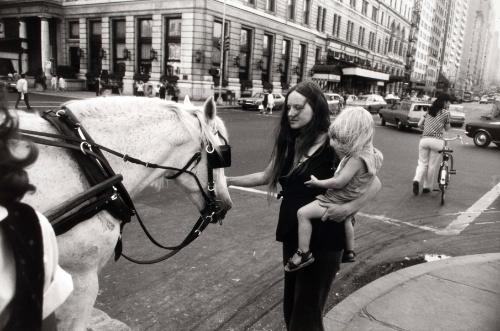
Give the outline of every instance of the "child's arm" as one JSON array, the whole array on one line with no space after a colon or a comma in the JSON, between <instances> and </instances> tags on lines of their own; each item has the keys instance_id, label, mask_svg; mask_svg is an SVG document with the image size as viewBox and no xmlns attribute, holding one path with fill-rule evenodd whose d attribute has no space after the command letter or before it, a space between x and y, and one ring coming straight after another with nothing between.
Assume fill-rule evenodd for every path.
<instances>
[{"instance_id":1,"label":"child's arm","mask_svg":"<svg viewBox=\"0 0 500 331\"><path fill-rule=\"evenodd\" d=\"M360 158L351 157L347 162L341 171L334 177L322 180L318 180L315 176L311 175L311 179L304 184L309 187L316 187L330 189L340 189L344 187L363 166L364 168L364 163Z\"/></svg>"}]
</instances>

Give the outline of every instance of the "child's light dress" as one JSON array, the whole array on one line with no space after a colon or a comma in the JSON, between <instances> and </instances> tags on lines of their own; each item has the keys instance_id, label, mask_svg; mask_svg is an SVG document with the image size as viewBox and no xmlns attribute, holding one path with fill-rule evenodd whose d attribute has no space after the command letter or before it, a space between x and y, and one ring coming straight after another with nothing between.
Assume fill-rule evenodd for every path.
<instances>
[{"instance_id":1,"label":"child's light dress","mask_svg":"<svg viewBox=\"0 0 500 331\"><path fill-rule=\"evenodd\" d=\"M341 204L355 200L366 192L382 165L383 157L382 153L378 149L374 148L372 149L364 150L355 156L359 158L365 163L367 171L363 173L356 173L353 177L342 189L328 189L325 194L315 197L321 202ZM344 168L348 161L352 156L345 156L340 162L334 175L336 175Z\"/></svg>"}]
</instances>

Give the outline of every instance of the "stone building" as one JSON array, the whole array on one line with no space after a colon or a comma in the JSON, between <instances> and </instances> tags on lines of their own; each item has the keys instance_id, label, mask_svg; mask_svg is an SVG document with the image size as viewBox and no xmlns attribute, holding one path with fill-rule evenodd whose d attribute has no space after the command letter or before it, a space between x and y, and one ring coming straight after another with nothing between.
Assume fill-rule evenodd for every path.
<instances>
[{"instance_id":1,"label":"stone building","mask_svg":"<svg viewBox=\"0 0 500 331\"><path fill-rule=\"evenodd\" d=\"M122 79L124 93L132 93L134 79L147 79L156 82L163 78L177 77L182 96L188 94L197 100L217 93L220 81L223 92L230 91L236 96L272 87L277 91L285 90L291 85L305 79L316 79L324 89L354 93L369 92L398 93L402 90L413 0L154 0L41 0L37 1L17 0L0 0L0 12L6 35L0 41L0 58L10 58L19 71L32 73L42 70L49 76L60 65L72 67L81 79L91 81L104 70Z\"/></svg>"}]
</instances>

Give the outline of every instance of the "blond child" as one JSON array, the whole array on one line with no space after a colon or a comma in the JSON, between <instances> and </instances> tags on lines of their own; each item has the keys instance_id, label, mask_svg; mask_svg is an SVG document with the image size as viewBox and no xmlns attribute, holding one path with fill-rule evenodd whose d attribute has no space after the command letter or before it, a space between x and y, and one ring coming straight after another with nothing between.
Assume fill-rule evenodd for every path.
<instances>
[{"instance_id":1,"label":"blond child","mask_svg":"<svg viewBox=\"0 0 500 331\"><path fill-rule=\"evenodd\" d=\"M309 248L312 231L311 219L321 218L327 210L319 204L323 202L342 204L356 199L366 192L376 175L382 164L383 158L382 154L373 147L374 121L371 114L362 107L346 107L339 115L330 126L328 134L330 139L330 143L341 160L333 177L328 179L320 180L311 175L311 179L304 184L309 187L315 187L328 189L325 194L318 196L316 200L298 210L298 251L290 258L285 266L285 271L294 271L307 266L314 262L314 258ZM354 262L354 245L353 214L345 219L336 221L344 221L346 236L346 241L343 262Z\"/></svg>"}]
</instances>

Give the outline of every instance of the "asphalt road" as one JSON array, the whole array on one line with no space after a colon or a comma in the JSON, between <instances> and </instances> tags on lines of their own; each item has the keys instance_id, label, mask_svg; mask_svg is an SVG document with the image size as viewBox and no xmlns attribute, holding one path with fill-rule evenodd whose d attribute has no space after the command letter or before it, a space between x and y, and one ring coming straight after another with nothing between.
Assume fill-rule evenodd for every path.
<instances>
[{"instance_id":1,"label":"asphalt road","mask_svg":"<svg viewBox=\"0 0 500 331\"><path fill-rule=\"evenodd\" d=\"M95 306L137 330L284 330L281 316L282 284L281 247L274 239L279 202L267 198L265 194L230 189L234 205L222 226L211 225L198 240L168 261L152 266L134 265L122 259L107 264L100 276L100 291ZM411 184L417 160L419 133L415 131L399 131L394 127L376 127L375 144L384 154L384 164L379 176L384 186L376 199L363 209L355 229L358 261L352 264L344 264L332 289L328 303L329 309L342 297L353 291L356 279L370 273L376 267L386 263L411 259L428 254L456 256L500 251L500 199L496 196L486 204L484 195L500 183L499 149L495 147L481 149L474 146L470 138L464 137L465 144L453 143L457 172L452 178L445 206L440 205L437 191L425 196L412 196ZM268 118L255 113L236 110L221 110L220 114L229 130L230 142L233 147L233 166L225 172L231 176L260 170L266 165L272 148L273 134L280 112ZM149 188L135 199L142 216L159 240L168 244L178 243L198 216L195 208L174 184L158 192ZM135 257L152 258L162 253L151 245L136 224L128 224L124 234L124 251ZM487 111L487 105L465 104L467 119L478 118L480 113ZM59 103L62 99L32 95L32 105L46 107L52 102ZM450 224L460 223L464 216L468 218L465 228L457 235L448 231ZM463 134L463 130L453 129L455 133Z\"/></svg>"}]
</instances>

